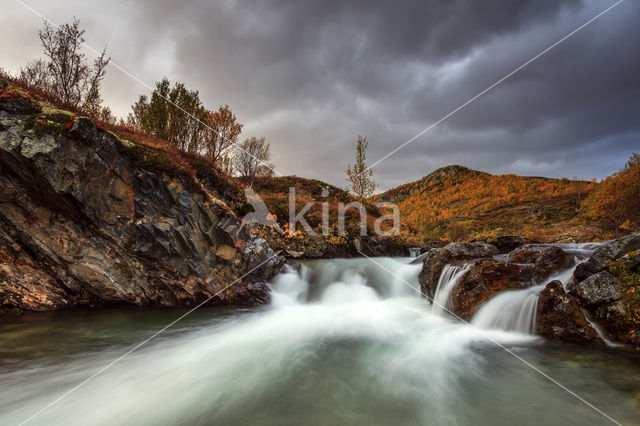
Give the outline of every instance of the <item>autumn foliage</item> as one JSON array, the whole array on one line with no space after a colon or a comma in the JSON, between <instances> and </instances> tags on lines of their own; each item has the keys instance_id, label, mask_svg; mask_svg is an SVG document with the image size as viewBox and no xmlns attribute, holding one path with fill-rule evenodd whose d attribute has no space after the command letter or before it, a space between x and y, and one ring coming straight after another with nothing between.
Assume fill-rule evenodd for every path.
<instances>
[{"instance_id":1,"label":"autumn foliage","mask_svg":"<svg viewBox=\"0 0 640 426\"><path fill-rule=\"evenodd\" d=\"M640 222L640 154L634 153L630 158L624 168L604 180L598 186L585 203L588 215L592 218L613 225L619 226L626 222L632 226L637 226Z\"/></svg>"},{"instance_id":2,"label":"autumn foliage","mask_svg":"<svg viewBox=\"0 0 640 426\"><path fill-rule=\"evenodd\" d=\"M568 179L556 179L518 176L514 175L493 175L472 170L457 166L452 166L437 171L422 179L396 188L375 198L397 202L404 222L419 230L424 229L435 223L456 218L471 218L488 211L515 204L571 194L575 194L576 198L593 190L596 183L583 181L572 181Z\"/></svg>"}]
</instances>

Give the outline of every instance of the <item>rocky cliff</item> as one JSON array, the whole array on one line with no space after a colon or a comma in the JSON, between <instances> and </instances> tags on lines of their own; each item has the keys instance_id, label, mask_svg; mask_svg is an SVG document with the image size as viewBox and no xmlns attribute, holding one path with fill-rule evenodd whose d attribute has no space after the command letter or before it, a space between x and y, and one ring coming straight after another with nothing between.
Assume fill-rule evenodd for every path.
<instances>
[{"instance_id":1,"label":"rocky cliff","mask_svg":"<svg viewBox=\"0 0 640 426\"><path fill-rule=\"evenodd\" d=\"M212 188L213 182L161 172L162 168L150 166L154 154L148 150L141 157L134 144L96 126L94 122L57 109L3 83L0 87L0 304L3 311L36 311L82 307L119 306L183 306L194 305L215 295L210 303L225 304L257 304L268 300L267 280L278 271L284 259L275 255L264 240L252 238L241 225L240 221Z\"/></svg>"}]
</instances>

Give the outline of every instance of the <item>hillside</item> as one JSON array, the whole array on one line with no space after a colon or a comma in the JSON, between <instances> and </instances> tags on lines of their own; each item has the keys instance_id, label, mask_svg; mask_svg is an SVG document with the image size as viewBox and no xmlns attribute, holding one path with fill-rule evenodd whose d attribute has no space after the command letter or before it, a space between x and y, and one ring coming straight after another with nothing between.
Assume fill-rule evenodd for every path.
<instances>
[{"instance_id":1,"label":"hillside","mask_svg":"<svg viewBox=\"0 0 640 426\"><path fill-rule=\"evenodd\" d=\"M365 220L368 231L368 237L360 237L361 214L359 210L351 208L344 211L344 233L340 233L339 222L340 205L344 206L357 200L350 193L340 188L319 180L292 176L258 178L252 187L259 195L284 231L283 235L267 227L254 227L253 232L267 239L274 250L285 250L285 253L304 253L304 257L327 257L359 255L359 250L372 255L389 254L406 254L413 242L395 237L375 238L373 223L381 215L372 203L365 203ZM295 232L289 228L289 188L295 188L295 209L296 215L310 203L310 209L304 214L304 218L316 235L308 235L301 224L297 224ZM323 208L326 209L328 220L328 232L325 236L323 228ZM384 222L381 229L387 229L393 224Z\"/></svg>"},{"instance_id":2,"label":"hillside","mask_svg":"<svg viewBox=\"0 0 640 426\"><path fill-rule=\"evenodd\" d=\"M447 239L451 240L485 238L505 234L520 234L539 241L578 241L615 237L619 232L603 226L583 214L582 202L595 187L595 182L510 175L495 175L455 165L442 168L416 181L402 185L375 196L374 200L390 201L398 204L404 224L409 231L425 239Z\"/></svg>"}]
</instances>

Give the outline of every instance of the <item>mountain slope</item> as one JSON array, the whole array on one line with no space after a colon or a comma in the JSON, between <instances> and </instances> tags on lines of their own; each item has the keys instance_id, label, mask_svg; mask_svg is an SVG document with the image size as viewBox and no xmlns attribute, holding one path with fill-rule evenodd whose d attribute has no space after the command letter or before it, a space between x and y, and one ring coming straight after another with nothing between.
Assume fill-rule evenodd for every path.
<instances>
[{"instance_id":1,"label":"mountain slope","mask_svg":"<svg viewBox=\"0 0 640 426\"><path fill-rule=\"evenodd\" d=\"M376 201L389 201L397 203L400 210L404 226L421 237L429 239L468 239L513 233L525 235L537 240L547 241L570 240L609 236L609 232L581 215L581 202L594 187L596 183L561 179L507 175L495 175L455 165L442 168L416 181L396 187L374 197Z\"/></svg>"}]
</instances>

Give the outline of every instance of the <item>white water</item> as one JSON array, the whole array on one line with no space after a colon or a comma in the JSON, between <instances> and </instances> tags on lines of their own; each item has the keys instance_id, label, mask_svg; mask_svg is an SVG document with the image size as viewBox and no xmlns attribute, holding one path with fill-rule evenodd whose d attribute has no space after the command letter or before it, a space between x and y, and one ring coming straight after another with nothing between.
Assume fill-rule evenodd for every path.
<instances>
[{"instance_id":1,"label":"white water","mask_svg":"<svg viewBox=\"0 0 640 426\"><path fill-rule=\"evenodd\" d=\"M544 287L544 285L539 285L525 289L505 291L495 296L488 301L476 312L471 321L471 324L477 327L487 329L498 329L512 331L527 334L534 334L535 328L535 317L538 303L539 293Z\"/></svg>"},{"instance_id":2,"label":"white water","mask_svg":"<svg viewBox=\"0 0 640 426\"><path fill-rule=\"evenodd\" d=\"M439 279L433 299L432 307L434 313L441 315L451 310L452 306L452 292L463 276L470 268L470 263L464 266L452 265L447 264L444 267L440 275Z\"/></svg>"},{"instance_id":3,"label":"white water","mask_svg":"<svg viewBox=\"0 0 640 426\"><path fill-rule=\"evenodd\" d=\"M573 390L594 389L591 396L611 414L636 421L638 416L624 414L624 408L634 401L634 395L621 392L600 374L599 357L590 364L581 354L580 365L567 373L564 361L542 352L531 336L497 330L482 330L434 313L415 289L421 265L409 265L409 259L377 258L383 269L368 259L316 261L301 264L299 272L291 268L274 280L272 305L255 311L199 310L59 401L29 423L42 425L197 424L312 424L386 425L391 424L478 425L511 424L516 417L520 424L601 424L602 417L497 346L497 342L519 352L531 361L544 360L546 372L562 381L571 380ZM179 315L169 311L130 313L124 320L107 313L97 318L69 312L62 320L27 326L21 334L14 328L0 328L0 424L18 424L72 388ZM635 368L627 363L619 365L625 372ZM17 354L7 362L2 361L14 349Z\"/></svg>"},{"instance_id":4,"label":"white water","mask_svg":"<svg viewBox=\"0 0 640 426\"><path fill-rule=\"evenodd\" d=\"M460 402L456 383L460 374L470 377L478 374L479 363L472 347L477 344L493 346L491 339L505 344L529 341L526 337L494 331L488 333L432 313L427 301L403 280L418 288L417 276L422 265L410 265L408 259L379 258L375 260L398 278L366 259L318 261L300 267L300 273L290 268L273 282L273 303L267 309L169 338L164 336L133 353L47 410L46 414L34 419L33 424L165 424L187 419L207 418L205 422L234 422L246 407L257 403L270 405L266 392L274 392L290 399L295 388L280 388L281 383L290 383L299 373L303 378L312 364L327 356L333 369L347 369L334 377L332 372L323 372L335 381L326 392L344 392L341 375L349 377L348 386L362 393L372 385L385 401L420 399L413 419L423 422L442 416L442 422L454 415L454 406ZM0 392L0 424L15 424L25 419L125 351L127 347L116 350L85 354L51 368L39 366L0 377L4 384Z\"/></svg>"}]
</instances>

